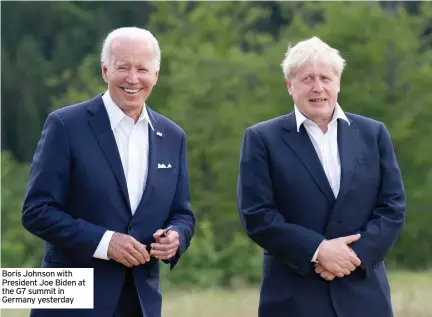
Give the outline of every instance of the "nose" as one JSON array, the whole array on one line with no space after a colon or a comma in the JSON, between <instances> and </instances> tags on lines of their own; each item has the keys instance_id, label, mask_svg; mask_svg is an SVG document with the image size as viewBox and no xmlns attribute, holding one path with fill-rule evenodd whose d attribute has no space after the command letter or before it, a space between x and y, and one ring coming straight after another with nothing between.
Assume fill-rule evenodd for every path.
<instances>
[{"instance_id":1,"label":"nose","mask_svg":"<svg viewBox=\"0 0 432 317\"><path fill-rule=\"evenodd\" d=\"M133 84L137 84L139 82L138 79L138 74L136 70L132 68L131 70L130 68L128 75L126 79L127 83L133 85Z\"/></svg>"},{"instance_id":2,"label":"nose","mask_svg":"<svg viewBox=\"0 0 432 317\"><path fill-rule=\"evenodd\" d=\"M320 80L315 80L313 86L313 92L320 93L323 91L323 86Z\"/></svg>"}]
</instances>

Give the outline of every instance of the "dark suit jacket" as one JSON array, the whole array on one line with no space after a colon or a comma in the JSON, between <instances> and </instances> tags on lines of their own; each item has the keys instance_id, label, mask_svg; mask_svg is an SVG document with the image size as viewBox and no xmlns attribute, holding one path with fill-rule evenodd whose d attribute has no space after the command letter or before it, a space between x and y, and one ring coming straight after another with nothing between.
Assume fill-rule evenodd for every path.
<instances>
[{"instance_id":1,"label":"dark suit jacket","mask_svg":"<svg viewBox=\"0 0 432 317\"><path fill-rule=\"evenodd\" d=\"M188 171L186 159L186 136L181 128L165 117L147 108L154 130L149 127L149 156L148 177L144 193L136 212L132 217L124 173L116 143L101 95L89 101L60 109L50 114L47 119L33 159L27 191L23 208L22 223L27 230L46 241L42 268L70 268L89 267L94 268L94 310L33 310L31 317L67 316L112 316L122 289L126 268L113 260L103 260L92 257L106 229L131 235L141 243L148 245L153 241L152 233L171 224L180 236L179 252L171 262L171 269L175 266L180 256L188 247L194 232L195 219L190 205ZM159 317L161 313L161 296L159 288L159 261L154 260L133 268L133 274L145 317ZM171 164L171 169L157 169L158 163ZM159 136L155 132L161 132L163 137Z\"/></svg>"},{"instance_id":2,"label":"dark suit jacket","mask_svg":"<svg viewBox=\"0 0 432 317\"><path fill-rule=\"evenodd\" d=\"M341 162L341 187L336 200L312 143L303 125L298 133L294 112L286 115L252 126L246 130L242 144L238 185L238 203L241 219L248 236L264 250L263 273L259 310L259 317L308 317L312 316L329 317L392 317L389 286L383 260L397 237L404 223L406 203L401 175L389 134L383 123L357 115L347 114L350 124L338 118L338 144ZM315 273L311 259L323 239L330 239L349 235L361 232L361 239L350 245L361 260L364 268L358 268L348 276L328 282Z\"/></svg>"}]
</instances>

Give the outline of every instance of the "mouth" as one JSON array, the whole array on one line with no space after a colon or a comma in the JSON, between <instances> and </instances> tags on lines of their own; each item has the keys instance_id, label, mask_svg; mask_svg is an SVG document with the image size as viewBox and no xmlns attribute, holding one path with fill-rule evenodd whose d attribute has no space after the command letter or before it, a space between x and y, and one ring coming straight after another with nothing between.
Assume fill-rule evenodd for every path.
<instances>
[{"instance_id":1,"label":"mouth","mask_svg":"<svg viewBox=\"0 0 432 317\"><path fill-rule=\"evenodd\" d=\"M122 90L126 92L127 94L131 94L132 95L137 93L141 90L139 89L131 89L122 87Z\"/></svg>"},{"instance_id":2,"label":"mouth","mask_svg":"<svg viewBox=\"0 0 432 317\"><path fill-rule=\"evenodd\" d=\"M309 99L309 102L314 103L318 103L316 104L320 103L323 103L327 101L327 98L312 98L314 99Z\"/></svg>"}]
</instances>

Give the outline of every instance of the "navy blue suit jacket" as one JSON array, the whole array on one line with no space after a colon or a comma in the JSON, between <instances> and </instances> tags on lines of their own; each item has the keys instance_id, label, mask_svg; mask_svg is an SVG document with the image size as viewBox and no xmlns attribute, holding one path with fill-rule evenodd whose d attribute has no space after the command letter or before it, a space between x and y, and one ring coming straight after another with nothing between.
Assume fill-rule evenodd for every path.
<instances>
[{"instance_id":1,"label":"navy blue suit jacket","mask_svg":"<svg viewBox=\"0 0 432 317\"><path fill-rule=\"evenodd\" d=\"M350 124L338 118L338 144L341 163L341 185L337 200L334 196L317 154L303 125L298 133L294 112L256 125L246 129L242 144L238 185L238 206L243 225L249 237L264 249L263 272L259 309L259 317L308 317L312 316L331 317L392 317L389 286L383 260L397 237L404 223L406 202L400 171L389 134L383 123L357 115L347 114ZM348 276L328 282L315 273L312 258L322 240L351 235L361 232L361 239L350 245L362 262L363 268L358 268Z\"/></svg>"},{"instance_id":2,"label":"navy blue suit jacket","mask_svg":"<svg viewBox=\"0 0 432 317\"><path fill-rule=\"evenodd\" d=\"M105 231L110 230L130 235L147 246L153 241L153 234L156 230L171 225L180 235L180 244L178 253L170 262L172 269L189 245L194 232L195 219L191 209L187 162L186 135L180 127L165 117L147 108L154 130L149 127L149 161L147 182L140 204L132 217L125 176L115 139L101 95L89 101L57 110L48 116L32 162L28 187L23 207L22 222L27 230L46 241L42 268L70 268L89 267L94 268L94 310L33 310L31 316L39 317L62 316L112 316L122 289L126 268L113 260L103 260L92 257ZM159 317L161 313L161 296L159 288L159 261L152 258L150 262L133 268L133 274L145 317ZM158 169L158 163L171 164L172 168ZM163 136L158 136L155 132L161 132Z\"/></svg>"}]
</instances>

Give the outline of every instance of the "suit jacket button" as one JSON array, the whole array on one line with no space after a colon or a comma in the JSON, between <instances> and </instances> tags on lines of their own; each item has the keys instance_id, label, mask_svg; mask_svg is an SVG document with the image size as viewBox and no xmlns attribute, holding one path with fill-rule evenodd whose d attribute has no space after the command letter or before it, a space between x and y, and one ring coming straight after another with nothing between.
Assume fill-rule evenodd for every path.
<instances>
[{"instance_id":1,"label":"suit jacket button","mask_svg":"<svg viewBox=\"0 0 432 317\"><path fill-rule=\"evenodd\" d=\"M129 224L128 227L129 230L132 230L133 229L133 225L131 224Z\"/></svg>"}]
</instances>

